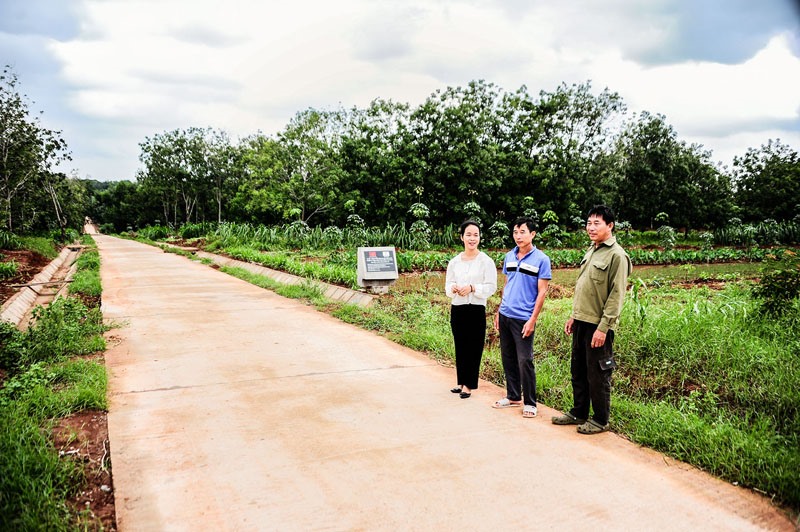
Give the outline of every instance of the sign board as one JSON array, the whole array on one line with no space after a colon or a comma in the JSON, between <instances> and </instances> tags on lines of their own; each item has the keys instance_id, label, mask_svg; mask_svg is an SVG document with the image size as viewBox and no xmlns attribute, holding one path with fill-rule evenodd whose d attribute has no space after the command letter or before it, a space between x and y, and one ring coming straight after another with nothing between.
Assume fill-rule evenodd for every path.
<instances>
[{"instance_id":1,"label":"sign board","mask_svg":"<svg viewBox=\"0 0 800 532\"><path fill-rule=\"evenodd\" d=\"M398 273L395 247L359 247L357 252L358 284L363 287L384 286L388 287L388 285L398 278Z\"/></svg>"}]
</instances>

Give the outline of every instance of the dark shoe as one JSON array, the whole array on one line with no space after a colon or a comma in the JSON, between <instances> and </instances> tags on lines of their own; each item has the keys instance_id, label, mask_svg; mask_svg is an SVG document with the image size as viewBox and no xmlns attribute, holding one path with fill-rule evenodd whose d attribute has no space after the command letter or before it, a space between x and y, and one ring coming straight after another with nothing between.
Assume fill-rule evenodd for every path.
<instances>
[{"instance_id":1,"label":"dark shoe","mask_svg":"<svg viewBox=\"0 0 800 532\"><path fill-rule=\"evenodd\" d=\"M588 435L601 433L609 430L609 424L602 425L593 420L590 420L585 423L577 427L577 432L581 434L586 434Z\"/></svg>"},{"instance_id":2,"label":"dark shoe","mask_svg":"<svg viewBox=\"0 0 800 532\"><path fill-rule=\"evenodd\" d=\"M460 394L460 398L465 399L470 397L471 395L471 393L467 392L461 392Z\"/></svg>"},{"instance_id":3,"label":"dark shoe","mask_svg":"<svg viewBox=\"0 0 800 532\"><path fill-rule=\"evenodd\" d=\"M453 393L462 393L462 388L460 387L456 387L449 390Z\"/></svg>"},{"instance_id":4,"label":"dark shoe","mask_svg":"<svg viewBox=\"0 0 800 532\"><path fill-rule=\"evenodd\" d=\"M582 425L587 422L585 419L581 419L577 418L570 413L566 413L560 416L555 416L551 418L551 423L558 425Z\"/></svg>"}]
</instances>

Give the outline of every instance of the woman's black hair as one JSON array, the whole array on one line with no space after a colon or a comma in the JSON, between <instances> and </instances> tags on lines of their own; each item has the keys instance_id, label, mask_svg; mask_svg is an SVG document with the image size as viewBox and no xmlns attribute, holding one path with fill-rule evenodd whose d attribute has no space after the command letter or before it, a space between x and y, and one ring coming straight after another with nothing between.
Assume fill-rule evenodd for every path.
<instances>
[{"instance_id":1,"label":"woman's black hair","mask_svg":"<svg viewBox=\"0 0 800 532\"><path fill-rule=\"evenodd\" d=\"M479 231L479 235L482 231L480 225L477 221L471 219L467 219L469 220L466 220L461 224L459 228L459 232L460 236L463 236L465 231L468 226L473 225L477 227Z\"/></svg>"}]
</instances>

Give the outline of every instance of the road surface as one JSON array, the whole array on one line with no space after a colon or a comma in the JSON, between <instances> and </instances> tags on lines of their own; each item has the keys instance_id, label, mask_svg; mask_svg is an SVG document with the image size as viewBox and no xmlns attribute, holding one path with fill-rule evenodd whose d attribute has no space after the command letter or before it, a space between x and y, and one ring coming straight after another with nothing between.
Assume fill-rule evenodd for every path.
<instances>
[{"instance_id":1,"label":"road surface","mask_svg":"<svg viewBox=\"0 0 800 532\"><path fill-rule=\"evenodd\" d=\"M120 326L108 332L109 429L118 526L121 531L210 530L627 530L795 530L791 521L765 499L635 445L612 433L586 436L549 423L554 411L542 405L536 419L523 419L519 408L496 410L489 407L504 391L484 381L468 400L450 393L455 373L420 354L312 309L182 257L134 242L96 234L101 260L104 317Z\"/></svg>"}]
</instances>

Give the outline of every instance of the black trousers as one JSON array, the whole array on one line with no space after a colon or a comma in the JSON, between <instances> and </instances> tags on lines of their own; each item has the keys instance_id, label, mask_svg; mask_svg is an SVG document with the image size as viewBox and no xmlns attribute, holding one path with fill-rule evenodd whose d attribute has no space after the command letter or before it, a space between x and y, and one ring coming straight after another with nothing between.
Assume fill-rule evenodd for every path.
<instances>
[{"instance_id":1,"label":"black trousers","mask_svg":"<svg viewBox=\"0 0 800 532\"><path fill-rule=\"evenodd\" d=\"M456 368L458 385L462 385L472 390L478 388L479 371L485 342L486 328L486 321L485 306L479 305L465 304L467 305L451 305L451 328L453 335L455 347Z\"/></svg>"},{"instance_id":2,"label":"black trousers","mask_svg":"<svg viewBox=\"0 0 800 532\"><path fill-rule=\"evenodd\" d=\"M522 330L526 320L515 319L499 314L499 335L502 360L506 384L507 398L511 401L523 401L525 405L536 406L536 374L533 359L533 349L534 333L526 338L522 338Z\"/></svg>"},{"instance_id":3,"label":"black trousers","mask_svg":"<svg viewBox=\"0 0 800 532\"><path fill-rule=\"evenodd\" d=\"M613 348L614 330L608 330L604 345L597 348L591 348L591 339L598 325L577 320L573 322L571 369L574 406L570 412L575 418L589 419L590 405L593 412L592 419L602 425L608 424L610 413L611 379L613 370L616 366L613 356Z\"/></svg>"}]
</instances>

